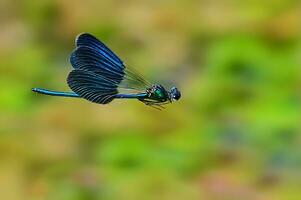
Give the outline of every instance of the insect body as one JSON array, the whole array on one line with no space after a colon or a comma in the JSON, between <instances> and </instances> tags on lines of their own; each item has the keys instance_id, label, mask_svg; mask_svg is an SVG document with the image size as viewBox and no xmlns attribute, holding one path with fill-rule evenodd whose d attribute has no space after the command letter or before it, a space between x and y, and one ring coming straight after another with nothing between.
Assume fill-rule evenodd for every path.
<instances>
[{"instance_id":1,"label":"insect body","mask_svg":"<svg viewBox=\"0 0 301 200\"><path fill-rule=\"evenodd\" d=\"M163 105L180 99L181 95L180 91L174 86L169 92L161 85L155 84L151 84L147 81L137 72L124 64L122 60L109 49L106 45L90 34L85 33L80 35L76 39L76 49L71 53L70 61L73 69L69 74L67 78L67 83L73 92L62 92L54 91L38 88L33 88L32 91L39 93L53 96L74 97L83 98L92 102L102 104L107 104L116 99L136 99L148 105L158 109L163 108Z\"/></svg>"}]
</instances>

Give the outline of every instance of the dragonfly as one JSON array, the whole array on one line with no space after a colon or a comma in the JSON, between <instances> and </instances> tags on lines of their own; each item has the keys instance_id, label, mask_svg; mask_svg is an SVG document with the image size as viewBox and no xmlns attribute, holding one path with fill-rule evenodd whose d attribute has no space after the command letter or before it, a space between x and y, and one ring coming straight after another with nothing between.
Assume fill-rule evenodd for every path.
<instances>
[{"instance_id":1,"label":"dragonfly","mask_svg":"<svg viewBox=\"0 0 301 200\"><path fill-rule=\"evenodd\" d=\"M67 84L73 92L66 92L56 91L40 88L33 88L32 91L38 93L46 95L65 97L82 98L94 103L103 104L108 104L116 99L136 99L148 106L161 110L167 104L177 101L181 98L181 92L176 87L172 87L169 92L160 84L152 84L148 81L136 70L127 65L110 49L102 42L92 35L88 33L84 33L77 36L75 40L76 47L71 54L70 58L70 62L73 68L67 78Z\"/></svg>"}]
</instances>

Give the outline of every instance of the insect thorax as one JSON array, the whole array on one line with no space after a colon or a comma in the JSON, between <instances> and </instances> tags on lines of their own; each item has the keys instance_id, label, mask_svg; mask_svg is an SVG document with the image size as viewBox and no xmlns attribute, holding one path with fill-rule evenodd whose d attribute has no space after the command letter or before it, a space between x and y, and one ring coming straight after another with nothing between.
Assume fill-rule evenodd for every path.
<instances>
[{"instance_id":1,"label":"insect thorax","mask_svg":"<svg viewBox=\"0 0 301 200\"><path fill-rule=\"evenodd\" d=\"M148 94L148 98L162 102L164 102L170 99L169 95L168 93L162 85L153 85L152 87L147 89L146 91Z\"/></svg>"}]
</instances>

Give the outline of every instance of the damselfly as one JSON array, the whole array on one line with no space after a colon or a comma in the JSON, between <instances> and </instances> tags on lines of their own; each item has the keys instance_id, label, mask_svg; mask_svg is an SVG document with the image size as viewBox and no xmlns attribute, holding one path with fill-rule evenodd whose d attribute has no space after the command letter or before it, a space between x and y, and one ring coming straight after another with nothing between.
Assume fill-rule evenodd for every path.
<instances>
[{"instance_id":1,"label":"damselfly","mask_svg":"<svg viewBox=\"0 0 301 200\"><path fill-rule=\"evenodd\" d=\"M107 46L92 35L87 33L78 35L75 42L76 48L72 53L70 59L73 69L69 74L67 78L67 83L73 92L61 92L38 88L33 88L32 91L46 95L68 97L72 97L83 98L89 101L100 104L107 104L116 99L136 99L142 102L146 105L159 109L164 108L163 105L180 99L181 95L180 91L176 87L172 87L170 91L167 91L161 84L152 84L145 79L141 74L129 67L114 53Z\"/></svg>"}]
</instances>

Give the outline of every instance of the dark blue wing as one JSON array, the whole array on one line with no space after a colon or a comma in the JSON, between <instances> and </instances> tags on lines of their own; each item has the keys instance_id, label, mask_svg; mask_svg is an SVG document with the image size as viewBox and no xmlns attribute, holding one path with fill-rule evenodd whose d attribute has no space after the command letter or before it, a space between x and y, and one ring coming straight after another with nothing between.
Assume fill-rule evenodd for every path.
<instances>
[{"instance_id":1,"label":"dark blue wing","mask_svg":"<svg viewBox=\"0 0 301 200\"><path fill-rule=\"evenodd\" d=\"M114 96L118 93L116 84L110 80L106 78L89 71L87 71L80 69L75 69L69 73L69 75L67 79L67 82L72 91L79 95L79 96L88 100L95 103L106 104L110 102L114 99Z\"/></svg>"},{"instance_id":2,"label":"dark blue wing","mask_svg":"<svg viewBox=\"0 0 301 200\"><path fill-rule=\"evenodd\" d=\"M144 80L142 76L138 73L125 67L122 61L105 45L93 36L86 33L78 36L76 40L76 44L77 48L71 53L70 61L74 69L68 76L68 83L70 87L75 93L88 100L94 102L104 104L108 103L114 99L114 95L119 92L128 93L136 93L143 92L151 86L148 82Z\"/></svg>"},{"instance_id":3,"label":"dark blue wing","mask_svg":"<svg viewBox=\"0 0 301 200\"><path fill-rule=\"evenodd\" d=\"M114 63L114 64L122 69L124 68L123 61L107 47L107 46L92 35L88 33L85 33L78 35L75 42L77 47L86 46L96 50L97 51L103 56L107 59Z\"/></svg>"},{"instance_id":4,"label":"dark blue wing","mask_svg":"<svg viewBox=\"0 0 301 200\"><path fill-rule=\"evenodd\" d=\"M117 84L121 82L124 76L124 72L116 63L112 62L112 59L109 59L99 52L92 48L87 46L81 46L77 48L76 48L71 55L71 58L70 58L72 66L76 69L80 69L93 72L94 73L102 76L108 79Z\"/></svg>"}]
</instances>

